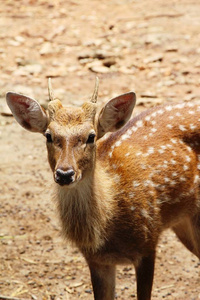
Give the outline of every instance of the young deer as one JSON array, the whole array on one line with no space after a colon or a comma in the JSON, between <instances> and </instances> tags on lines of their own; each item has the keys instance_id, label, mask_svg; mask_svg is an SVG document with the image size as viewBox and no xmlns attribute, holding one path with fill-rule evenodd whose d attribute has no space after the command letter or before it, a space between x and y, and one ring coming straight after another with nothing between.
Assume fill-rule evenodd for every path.
<instances>
[{"instance_id":1,"label":"young deer","mask_svg":"<svg viewBox=\"0 0 200 300\"><path fill-rule=\"evenodd\" d=\"M47 111L42 108L37 101L25 96L10 92L6 94L7 102L15 118L25 129L44 134L47 140L48 157L56 185L56 198L64 236L74 243L83 254L89 266L94 293L94 299L99 300L110 300L115 298L115 264L133 263L136 270L138 300L150 300L154 270L155 254L159 236L164 229L171 227L185 246L200 259L200 106L190 102L186 103L162 106L148 110L128 122L135 104L135 94L131 92L119 96L109 101L98 114L96 104L98 88L96 84L94 93L90 101L77 108L69 107L63 107L59 100L54 100L49 103ZM113 132L109 135L103 136L108 132Z\"/></svg>"}]
</instances>

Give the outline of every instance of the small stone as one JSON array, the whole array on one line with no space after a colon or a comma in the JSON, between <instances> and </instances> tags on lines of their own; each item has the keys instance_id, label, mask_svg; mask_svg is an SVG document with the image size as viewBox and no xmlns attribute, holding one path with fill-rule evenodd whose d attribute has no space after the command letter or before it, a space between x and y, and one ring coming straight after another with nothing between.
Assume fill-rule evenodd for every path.
<instances>
[{"instance_id":1,"label":"small stone","mask_svg":"<svg viewBox=\"0 0 200 300\"><path fill-rule=\"evenodd\" d=\"M95 73L104 73L102 74L106 73L109 73L111 71L110 68L104 67L106 66L102 66L98 65L100 66L96 65L98 66L93 66L89 67L90 70Z\"/></svg>"},{"instance_id":2,"label":"small stone","mask_svg":"<svg viewBox=\"0 0 200 300\"><path fill-rule=\"evenodd\" d=\"M8 43L10 46L14 46L15 47L20 46L21 43L19 41L13 40L9 40Z\"/></svg>"},{"instance_id":3,"label":"small stone","mask_svg":"<svg viewBox=\"0 0 200 300\"><path fill-rule=\"evenodd\" d=\"M40 50L40 55L45 55L52 54L54 52L52 48L52 44L49 42L45 42L42 46L42 48Z\"/></svg>"},{"instance_id":4,"label":"small stone","mask_svg":"<svg viewBox=\"0 0 200 300\"><path fill-rule=\"evenodd\" d=\"M137 100L137 104L135 105L140 106L149 107L153 107L155 106L163 103L163 99L159 98L147 98L141 97L143 98L138 98Z\"/></svg>"},{"instance_id":5,"label":"small stone","mask_svg":"<svg viewBox=\"0 0 200 300\"><path fill-rule=\"evenodd\" d=\"M23 70L27 71L29 74L37 74L41 73L43 68L42 67L40 64L34 64L32 65L27 65L23 67Z\"/></svg>"},{"instance_id":6,"label":"small stone","mask_svg":"<svg viewBox=\"0 0 200 300\"><path fill-rule=\"evenodd\" d=\"M144 60L145 65L146 64L150 63L157 62L159 61L160 63L163 59L163 54L158 54L151 56L145 59Z\"/></svg>"},{"instance_id":7,"label":"small stone","mask_svg":"<svg viewBox=\"0 0 200 300\"><path fill-rule=\"evenodd\" d=\"M103 61L103 65L109 68L113 65L117 64L116 63L116 62L114 58L108 58Z\"/></svg>"},{"instance_id":8,"label":"small stone","mask_svg":"<svg viewBox=\"0 0 200 300\"><path fill-rule=\"evenodd\" d=\"M124 74L135 74L135 68L131 68L131 69L123 66L119 68L119 72L123 73Z\"/></svg>"}]
</instances>

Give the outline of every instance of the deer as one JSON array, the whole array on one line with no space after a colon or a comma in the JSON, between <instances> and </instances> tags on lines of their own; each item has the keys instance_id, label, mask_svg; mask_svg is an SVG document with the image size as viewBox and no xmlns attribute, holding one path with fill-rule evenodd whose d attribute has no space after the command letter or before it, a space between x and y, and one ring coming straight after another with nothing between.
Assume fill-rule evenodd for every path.
<instances>
[{"instance_id":1,"label":"deer","mask_svg":"<svg viewBox=\"0 0 200 300\"><path fill-rule=\"evenodd\" d=\"M172 229L185 247L200 259L200 105L190 102L185 102L165 104L151 108L131 118L132 112L136 102L136 94L131 91L110 99L100 110L97 105L99 81L97 78L94 90L91 98L78 107L70 106L63 106L60 100L54 98L51 84L49 81L49 102L46 110L37 101L27 96L12 92L6 93L6 100L17 122L28 131L40 133L46 137L48 159L55 183L55 199L62 227L63 236L77 247L83 255L89 267L94 296L94 300L113 300L115 296L115 281L116 265L121 264L132 264L136 270L137 300L150 300L152 291L156 253L156 249L161 233L168 228Z\"/></svg>"}]
</instances>

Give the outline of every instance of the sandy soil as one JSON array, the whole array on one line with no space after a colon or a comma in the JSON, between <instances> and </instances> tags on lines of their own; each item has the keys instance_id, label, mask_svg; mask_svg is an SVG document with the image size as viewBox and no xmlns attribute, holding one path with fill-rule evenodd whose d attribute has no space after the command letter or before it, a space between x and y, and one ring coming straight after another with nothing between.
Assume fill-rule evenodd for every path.
<instances>
[{"instance_id":1,"label":"sandy soil","mask_svg":"<svg viewBox=\"0 0 200 300\"><path fill-rule=\"evenodd\" d=\"M93 299L88 269L84 260L78 251L60 238L60 227L54 204L51 199L52 177L46 158L45 140L42 136L29 133L18 126L5 105L5 92L10 90L23 93L36 98L45 106L47 102L47 77L52 75L55 95L65 103L79 105L91 95L96 74L100 79L100 104L113 96L131 90L135 90L138 98L135 114L151 106L169 102L200 100L200 16L200 2L196 0L171 0L167 1L155 0L150 1L146 0L100 0L87 1L75 0L25 0L17 1L7 0L0 2L0 140L0 245L0 295L24 299L42 300L77 299ZM158 248L152 299L200 299L200 265L198 259L187 251L178 241L171 231L167 231L161 238ZM135 278L134 268L130 265L117 267L116 299L136 299Z\"/></svg>"}]
</instances>

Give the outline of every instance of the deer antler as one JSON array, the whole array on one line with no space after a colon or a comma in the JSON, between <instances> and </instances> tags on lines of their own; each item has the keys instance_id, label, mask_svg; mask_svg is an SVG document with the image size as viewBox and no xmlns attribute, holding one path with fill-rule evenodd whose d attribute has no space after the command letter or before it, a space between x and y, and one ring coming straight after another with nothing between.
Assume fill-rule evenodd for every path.
<instances>
[{"instance_id":1,"label":"deer antler","mask_svg":"<svg viewBox=\"0 0 200 300\"><path fill-rule=\"evenodd\" d=\"M100 78L96 77L95 86L93 94L91 98L91 102L94 103L98 102L97 101L98 93L99 83L99 79Z\"/></svg>"},{"instance_id":2,"label":"deer antler","mask_svg":"<svg viewBox=\"0 0 200 300\"><path fill-rule=\"evenodd\" d=\"M51 79L51 77L49 77L48 80L48 89L49 97L49 101L53 101L54 100L54 96L52 88Z\"/></svg>"}]
</instances>

